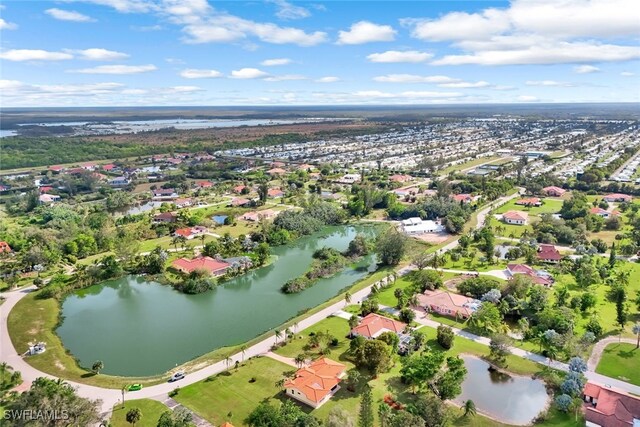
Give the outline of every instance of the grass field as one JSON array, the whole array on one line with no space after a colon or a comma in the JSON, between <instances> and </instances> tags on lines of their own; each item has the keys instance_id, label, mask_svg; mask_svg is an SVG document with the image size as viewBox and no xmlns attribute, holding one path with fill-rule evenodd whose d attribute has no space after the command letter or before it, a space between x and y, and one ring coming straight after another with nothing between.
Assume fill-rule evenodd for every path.
<instances>
[{"instance_id":1,"label":"grass field","mask_svg":"<svg viewBox=\"0 0 640 427\"><path fill-rule=\"evenodd\" d=\"M527 212L531 215L538 215L546 213L555 213L559 212L562 206L563 201L556 199L550 199L548 198L542 199L544 205L537 207L529 207L518 205L516 205L518 198L517 198L510 201L497 209L496 208L496 213L504 213L513 210L517 210Z\"/></svg>"},{"instance_id":2,"label":"grass field","mask_svg":"<svg viewBox=\"0 0 640 427\"><path fill-rule=\"evenodd\" d=\"M452 172L457 172L477 166L486 163L492 162L502 158L498 156L490 156L488 157L482 157L468 161L464 163L450 166L437 172L440 175L446 175Z\"/></svg>"},{"instance_id":3,"label":"grass field","mask_svg":"<svg viewBox=\"0 0 640 427\"><path fill-rule=\"evenodd\" d=\"M120 403L114 406L111 419L109 420L112 427L131 427L131 424L126 421L126 415L128 411L134 408L138 408L141 412L142 416L140 421L136 423L136 427L156 427L160 417L164 412L169 411L169 408L163 404L157 401L149 399L140 399L138 400L131 400L125 401L124 409Z\"/></svg>"},{"instance_id":4,"label":"grass field","mask_svg":"<svg viewBox=\"0 0 640 427\"><path fill-rule=\"evenodd\" d=\"M640 385L640 349L636 348L636 344L624 343L614 343L608 345L604 350L601 358L596 370L596 372L610 377L629 382L636 385Z\"/></svg>"}]
</instances>

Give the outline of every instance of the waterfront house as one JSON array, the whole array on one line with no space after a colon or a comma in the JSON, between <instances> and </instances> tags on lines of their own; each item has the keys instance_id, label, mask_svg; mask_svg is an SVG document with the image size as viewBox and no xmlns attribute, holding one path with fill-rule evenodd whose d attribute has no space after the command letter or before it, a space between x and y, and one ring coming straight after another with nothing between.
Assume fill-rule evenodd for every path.
<instances>
[{"instance_id":1,"label":"waterfront house","mask_svg":"<svg viewBox=\"0 0 640 427\"><path fill-rule=\"evenodd\" d=\"M206 257L198 257L190 260L186 258L180 258L172 262L172 268L187 274L197 270L201 270L208 271L213 276L222 276L232 265L224 261L205 256Z\"/></svg>"},{"instance_id":2,"label":"waterfront house","mask_svg":"<svg viewBox=\"0 0 640 427\"><path fill-rule=\"evenodd\" d=\"M286 395L295 399L313 408L318 408L328 401L339 389L339 384L345 374L346 366L327 358L323 357L314 361L310 365L297 370L293 377L286 380L284 386Z\"/></svg>"},{"instance_id":3,"label":"waterfront house","mask_svg":"<svg viewBox=\"0 0 640 427\"><path fill-rule=\"evenodd\" d=\"M165 213L160 213L155 215L153 218L152 222L155 224L164 223L172 223L176 222L177 218L177 214L173 212L163 212Z\"/></svg>"},{"instance_id":4,"label":"waterfront house","mask_svg":"<svg viewBox=\"0 0 640 427\"><path fill-rule=\"evenodd\" d=\"M445 228L441 224L440 222L429 220L423 220L418 217L414 217L403 220L401 224L401 228L403 232L409 235L418 235L428 233L442 232Z\"/></svg>"},{"instance_id":5,"label":"waterfront house","mask_svg":"<svg viewBox=\"0 0 640 427\"><path fill-rule=\"evenodd\" d=\"M374 313L370 313L359 322L358 325L351 330L351 336L362 336L368 339L372 339L376 338L381 334L385 332L392 332L396 334L401 334L407 326L406 324Z\"/></svg>"},{"instance_id":6,"label":"waterfront house","mask_svg":"<svg viewBox=\"0 0 640 427\"><path fill-rule=\"evenodd\" d=\"M179 195L175 189L174 189L168 188L170 189L159 189L153 190L153 200L159 200L157 201L168 200L173 200L179 198Z\"/></svg>"}]
</instances>

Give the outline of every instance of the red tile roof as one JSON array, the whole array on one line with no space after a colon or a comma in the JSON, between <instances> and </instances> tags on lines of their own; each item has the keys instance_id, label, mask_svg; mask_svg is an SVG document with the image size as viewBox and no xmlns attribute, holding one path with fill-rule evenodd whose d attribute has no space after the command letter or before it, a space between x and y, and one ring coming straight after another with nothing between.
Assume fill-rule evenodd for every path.
<instances>
[{"instance_id":1,"label":"red tile roof","mask_svg":"<svg viewBox=\"0 0 640 427\"><path fill-rule=\"evenodd\" d=\"M541 260L558 261L562 259L562 256L557 249L553 245L545 244L541 244L538 249L537 258Z\"/></svg>"},{"instance_id":2,"label":"red tile roof","mask_svg":"<svg viewBox=\"0 0 640 427\"><path fill-rule=\"evenodd\" d=\"M613 193L605 196L604 197L605 200L619 200L619 199L623 200L628 201L632 200L632 196L624 194L617 193Z\"/></svg>"},{"instance_id":3,"label":"red tile roof","mask_svg":"<svg viewBox=\"0 0 640 427\"><path fill-rule=\"evenodd\" d=\"M509 211L503 214L503 218L506 220L521 221L527 221L529 215L525 212L515 211Z\"/></svg>"},{"instance_id":4,"label":"red tile roof","mask_svg":"<svg viewBox=\"0 0 640 427\"><path fill-rule=\"evenodd\" d=\"M463 295L440 290L428 290L417 296L419 302L421 306L430 308L440 312L448 309L451 312L440 313L454 316L457 314L463 317L469 317L474 311L464 305L473 301L473 299Z\"/></svg>"},{"instance_id":5,"label":"red tile roof","mask_svg":"<svg viewBox=\"0 0 640 427\"><path fill-rule=\"evenodd\" d=\"M539 275L536 272L533 268L525 264L508 264L507 269L512 276L518 274L522 274L526 275L530 277L534 283L539 284L546 286L549 286L553 284L553 280Z\"/></svg>"},{"instance_id":6,"label":"red tile roof","mask_svg":"<svg viewBox=\"0 0 640 427\"><path fill-rule=\"evenodd\" d=\"M369 338L375 338L383 332L388 331L399 333L405 329L407 325L404 323L373 313L371 313L363 318L357 326L353 328L352 333Z\"/></svg>"},{"instance_id":7,"label":"red tile roof","mask_svg":"<svg viewBox=\"0 0 640 427\"><path fill-rule=\"evenodd\" d=\"M459 202L462 201L466 201L464 202L470 201L472 200L472 196L469 194L458 194L450 196L454 199L454 200Z\"/></svg>"},{"instance_id":8,"label":"red tile roof","mask_svg":"<svg viewBox=\"0 0 640 427\"><path fill-rule=\"evenodd\" d=\"M209 181L200 181L196 184L201 188L208 188L213 186L213 183Z\"/></svg>"},{"instance_id":9,"label":"red tile roof","mask_svg":"<svg viewBox=\"0 0 640 427\"><path fill-rule=\"evenodd\" d=\"M541 203L540 199L535 197L531 197L533 198L526 198L520 199L515 202L516 205L536 205Z\"/></svg>"},{"instance_id":10,"label":"red tile roof","mask_svg":"<svg viewBox=\"0 0 640 427\"><path fill-rule=\"evenodd\" d=\"M585 396L597 399L597 403L593 406L587 404L585 411L585 417L587 421L600 425L608 427L628 427L634 425L634 419L640 419L640 398L629 394L623 391L600 385L594 383L588 382L585 386L583 393Z\"/></svg>"},{"instance_id":11,"label":"red tile roof","mask_svg":"<svg viewBox=\"0 0 640 427\"><path fill-rule=\"evenodd\" d=\"M321 402L341 380L340 378L347 366L326 358L320 358L309 365L296 371L295 377L286 381L284 385L285 388L295 388L304 394L308 400L317 403Z\"/></svg>"},{"instance_id":12,"label":"red tile roof","mask_svg":"<svg viewBox=\"0 0 640 427\"><path fill-rule=\"evenodd\" d=\"M213 274L219 273L227 270L231 265L228 263L223 261L219 261L210 257L199 257L191 260L184 258L177 259L172 264L173 267L183 272L188 273L198 270L206 270Z\"/></svg>"},{"instance_id":13,"label":"red tile roof","mask_svg":"<svg viewBox=\"0 0 640 427\"><path fill-rule=\"evenodd\" d=\"M7 242L3 241L0 241L0 253L3 252L10 253L12 250L10 246Z\"/></svg>"},{"instance_id":14,"label":"red tile roof","mask_svg":"<svg viewBox=\"0 0 640 427\"><path fill-rule=\"evenodd\" d=\"M550 194L555 194L560 196L567 192L566 191L566 190L556 186L551 186L543 188L543 191L549 195Z\"/></svg>"}]
</instances>

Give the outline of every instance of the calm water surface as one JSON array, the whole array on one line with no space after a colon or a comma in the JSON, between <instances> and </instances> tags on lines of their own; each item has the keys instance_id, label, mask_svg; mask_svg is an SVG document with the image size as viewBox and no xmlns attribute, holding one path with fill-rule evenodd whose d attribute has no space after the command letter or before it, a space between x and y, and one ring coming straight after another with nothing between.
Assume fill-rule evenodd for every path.
<instances>
[{"instance_id":1,"label":"calm water surface","mask_svg":"<svg viewBox=\"0 0 640 427\"><path fill-rule=\"evenodd\" d=\"M62 303L63 322L57 331L65 346L80 362L82 366L90 366L95 360L102 360L105 366L104 373L117 375L140 376L159 374L214 349L247 341L281 324L302 310L317 306L375 269L374 256L364 257L358 269L348 268L332 277L320 280L316 285L298 294L287 295L280 292L280 288L286 281L299 276L308 270L314 250L327 246L344 251L357 232L353 226L327 228L320 233L300 239L292 244L274 248L271 252L278 257L273 263L230 281L212 291L198 295L186 295L175 291L170 287L147 281L143 277L129 276L85 289L70 295ZM373 236L375 228L367 227L357 230Z\"/></svg>"},{"instance_id":2,"label":"calm water surface","mask_svg":"<svg viewBox=\"0 0 640 427\"><path fill-rule=\"evenodd\" d=\"M489 415L505 423L515 425L527 425L546 407L549 397L546 391L544 382L526 377L512 376L489 370L490 365L482 359L471 356L462 356L468 373L462 385L462 394L455 399L457 403L461 403L469 399L473 400L479 412Z\"/></svg>"}]
</instances>

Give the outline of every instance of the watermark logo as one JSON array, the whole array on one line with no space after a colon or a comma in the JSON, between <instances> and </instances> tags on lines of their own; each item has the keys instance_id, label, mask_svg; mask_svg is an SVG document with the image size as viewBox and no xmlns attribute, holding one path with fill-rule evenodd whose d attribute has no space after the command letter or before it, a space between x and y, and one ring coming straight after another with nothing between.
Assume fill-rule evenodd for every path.
<instances>
[{"instance_id":1,"label":"watermark logo","mask_svg":"<svg viewBox=\"0 0 640 427\"><path fill-rule=\"evenodd\" d=\"M4 420L23 421L63 421L71 419L67 410L6 410L4 414Z\"/></svg>"}]
</instances>

